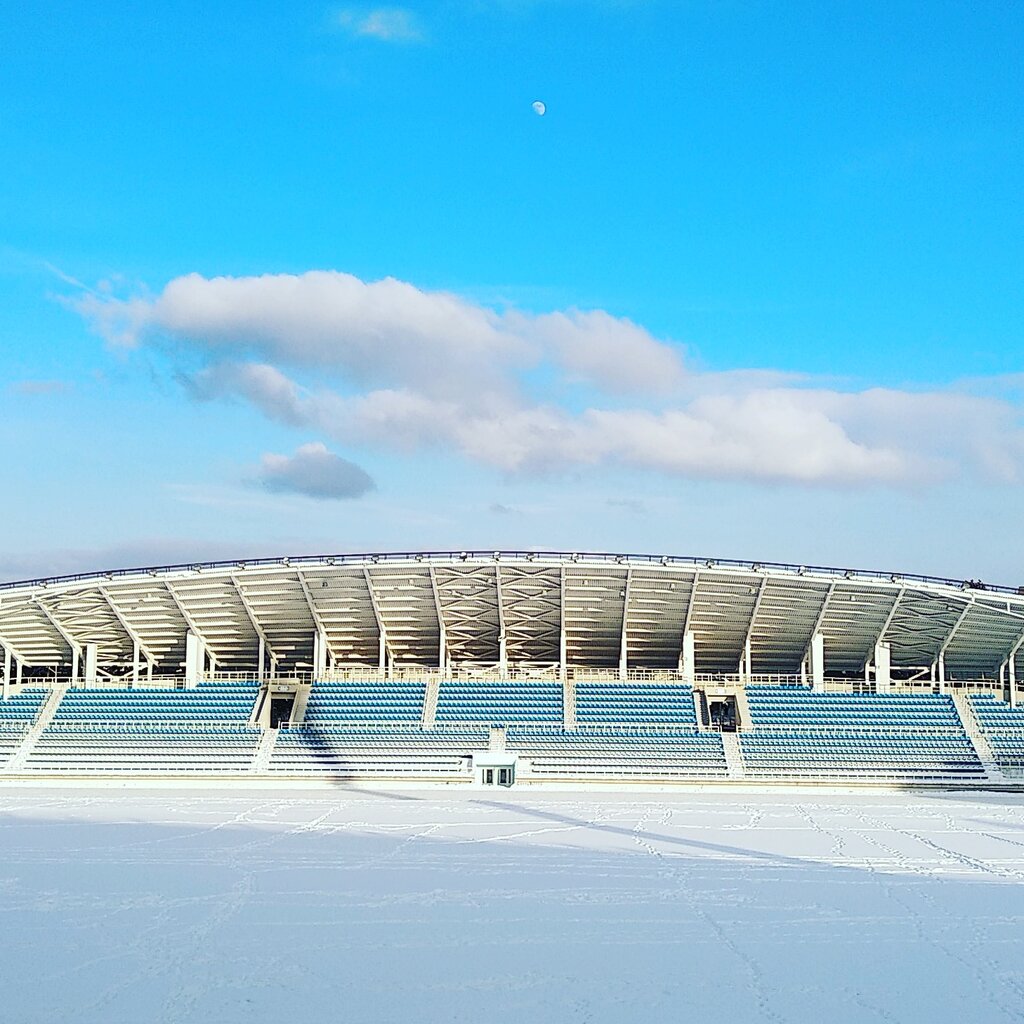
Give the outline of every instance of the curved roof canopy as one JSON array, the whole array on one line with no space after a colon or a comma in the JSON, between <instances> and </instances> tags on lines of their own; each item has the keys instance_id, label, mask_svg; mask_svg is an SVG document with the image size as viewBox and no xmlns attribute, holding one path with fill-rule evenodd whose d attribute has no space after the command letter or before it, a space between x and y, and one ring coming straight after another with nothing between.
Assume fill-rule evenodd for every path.
<instances>
[{"instance_id":1,"label":"curved roof canopy","mask_svg":"<svg viewBox=\"0 0 1024 1024\"><path fill-rule=\"evenodd\" d=\"M749 674L797 673L808 656L813 634L822 634L826 675L860 674L873 658L876 644L889 645L892 668L913 674L943 659L946 678L994 678L1012 657L1024 675L1024 593L953 580L849 570L676 557L519 551L333 555L158 567L8 584L0 587L0 647L23 666L66 674L90 652L101 675L123 675L139 660L160 675L182 675L189 632L199 638L219 671L256 672L262 650L281 673L308 672L318 666L500 667L566 665L584 667L675 669L681 666L685 634L692 634L696 673L735 673L745 659Z\"/></svg>"}]
</instances>

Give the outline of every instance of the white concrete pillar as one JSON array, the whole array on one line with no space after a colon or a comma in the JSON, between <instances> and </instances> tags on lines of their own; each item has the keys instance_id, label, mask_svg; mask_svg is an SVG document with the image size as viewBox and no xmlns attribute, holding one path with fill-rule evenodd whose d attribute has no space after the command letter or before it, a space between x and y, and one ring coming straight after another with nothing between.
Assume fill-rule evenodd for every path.
<instances>
[{"instance_id":1,"label":"white concrete pillar","mask_svg":"<svg viewBox=\"0 0 1024 1024\"><path fill-rule=\"evenodd\" d=\"M1011 656L1008 662L1008 675L1010 703L1012 707L1016 707L1018 703L1015 669L1015 656Z\"/></svg>"},{"instance_id":2,"label":"white concrete pillar","mask_svg":"<svg viewBox=\"0 0 1024 1024\"><path fill-rule=\"evenodd\" d=\"M683 634L682 649L680 659L680 669L684 678L688 680L692 683L695 677L695 637L692 630L688 630Z\"/></svg>"},{"instance_id":3,"label":"white concrete pillar","mask_svg":"<svg viewBox=\"0 0 1024 1024\"><path fill-rule=\"evenodd\" d=\"M559 663L560 680L565 683L567 676L567 634L563 625L560 630Z\"/></svg>"},{"instance_id":4,"label":"white concrete pillar","mask_svg":"<svg viewBox=\"0 0 1024 1024\"><path fill-rule=\"evenodd\" d=\"M939 693L945 692L945 673L944 654L940 651L937 661L937 673L938 689Z\"/></svg>"},{"instance_id":5,"label":"white concrete pillar","mask_svg":"<svg viewBox=\"0 0 1024 1024\"><path fill-rule=\"evenodd\" d=\"M257 681L263 683L265 672L266 646L264 638L260 635L258 645L258 654L257 677Z\"/></svg>"},{"instance_id":6,"label":"white concrete pillar","mask_svg":"<svg viewBox=\"0 0 1024 1024\"><path fill-rule=\"evenodd\" d=\"M887 643L877 643L874 649L876 692L885 693L890 692L891 680L891 649Z\"/></svg>"},{"instance_id":7,"label":"white concrete pillar","mask_svg":"<svg viewBox=\"0 0 1024 1024\"><path fill-rule=\"evenodd\" d=\"M133 687L137 685L139 680L140 664L140 646L136 639L133 643L133 659L132 682Z\"/></svg>"},{"instance_id":8,"label":"white concrete pillar","mask_svg":"<svg viewBox=\"0 0 1024 1024\"><path fill-rule=\"evenodd\" d=\"M72 647L71 684L77 683L79 676L79 651L77 647Z\"/></svg>"},{"instance_id":9,"label":"white concrete pillar","mask_svg":"<svg viewBox=\"0 0 1024 1024\"><path fill-rule=\"evenodd\" d=\"M185 685L192 688L197 685L201 677L204 663L204 646L201 638L189 630L186 635L185 670Z\"/></svg>"},{"instance_id":10,"label":"white concrete pillar","mask_svg":"<svg viewBox=\"0 0 1024 1024\"><path fill-rule=\"evenodd\" d=\"M810 650L810 665L811 687L813 691L820 691L824 689L824 636L820 633L815 633L811 639Z\"/></svg>"},{"instance_id":11,"label":"white concrete pillar","mask_svg":"<svg viewBox=\"0 0 1024 1024\"><path fill-rule=\"evenodd\" d=\"M12 666L12 656L10 650L5 648L4 653L3 688L3 700L9 699L10 695L11 672Z\"/></svg>"},{"instance_id":12,"label":"white concrete pillar","mask_svg":"<svg viewBox=\"0 0 1024 1024\"><path fill-rule=\"evenodd\" d=\"M386 676L387 664L387 655L386 636L382 627L379 633L379 659L378 663L380 672L382 676Z\"/></svg>"},{"instance_id":13,"label":"white concrete pillar","mask_svg":"<svg viewBox=\"0 0 1024 1024\"><path fill-rule=\"evenodd\" d=\"M98 644L94 643L87 643L85 646L85 667L84 678L87 685L95 686L97 681L98 653Z\"/></svg>"},{"instance_id":14,"label":"white concrete pillar","mask_svg":"<svg viewBox=\"0 0 1024 1024\"><path fill-rule=\"evenodd\" d=\"M16 659L16 684L20 690L23 680L23 664L20 659Z\"/></svg>"},{"instance_id":15,"label":"white concrete pillar","mask_svg":"<svg viewBox=\"0 0 1024 1024\"><path fill-rule=\"evenodd\" d=\"M323 680L326 674L328 651L327 637L323 631L319 629L315 632L314 641L314 679L319 680Z\"/></svg>"}]
</instances>

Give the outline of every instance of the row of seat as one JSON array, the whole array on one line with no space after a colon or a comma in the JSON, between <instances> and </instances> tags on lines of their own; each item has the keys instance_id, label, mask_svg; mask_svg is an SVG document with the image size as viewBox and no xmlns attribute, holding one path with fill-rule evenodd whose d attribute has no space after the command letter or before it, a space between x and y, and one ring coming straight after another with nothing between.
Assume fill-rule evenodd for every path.
<instances>
[{"instance_id":1,"label":"row of seat","mask_svg":"<svg viewBox=\"0 0 1024 1024\"><path fill-rule=\"evenodd\" d=\"M692 686L681 683L631 683L605 684L581 682L576 684L576 720L581 723L620 722L624 723L671 724L697 728Z\"/></svg>"},{"instance_id":2,"label":"row of seat","mask_svg":"<svg viewBox=\"0 0 1024 1024\"><path fill-rule=\"evenodd\" d=\"M467 766L466 757L475 752L487 750L490 732L484 727L467 728L449 727L426 731L402 725L391 728L366 728L355 726L336 725L329 728L303 726L281 730L270 761L270 771L283 773L363 776L368 775L423 777L439 777L465 774Z\"/></svg>"},{"instance_id":3,"label":"row of seat","mask_svg":"<svg viewBox=\"0 0 1024 1024\"><path fill-rule=\"evenodd\" d=\"M867 730L905 729L914 730L948 730L962 733L962 725L951 697L943 694L904 695L896 694L841 694L816 692L807 687L787 686L751 686L745 691L752 727L757 730L860 728Z\"/></svg>"},{"instance_id":4,"label":"row of seat","mask_svg":"<svg viewBox=\"0 0 1024 1024\"><path fill-rule=\"evenodd\" d=\"M425 683L396 682L392 683L317 683L312 687L305 714L305 721L312 724L331 722L361 722L382 721L387 722L420 721L425 693Z\"/></svg>"},{"instance_id":5,"label":"row of seat","mask_svg":"<svg viewBox=\"0 0 1024 1024\"><path fill-rule=\"evenodd\" d=\"M251 728L162 728L108 729L96 726L66 727L45 730L36 742L25 765L25 771L92 772L246 772L250 770L262 734L260 730Z\"/></svg>"},{"instance_id":6,"label":"row of seat","mask_svg":"<svg viewBox=\"0 0 1024 1024\"><path fill-rule=\"evenodd\" d=\"M477 683L453 680L445 680L440 683L435 719L440 722L479 722L494 725L502 725L517 722L561 722L563 718L562 689L559 684L539 682L526 683L518 682Z\"/></svg>"},{"instance_id":7,"label":"row of seat","mask_svg":"<svg viewBox=\"0 0 1024 1024\"><path fill-rule=\"evenodd\" d=\"M212 722L245 722L251 714L259 689L257 682L244 683L203 683L194 688L182 690L103 688L71 689L66 692L54 716L53 723L177 722L181 721Z\"/></svg>"},{"instance_id":8,"label":"row of seat","mask_svg":"<svg viewBox=\"0 0 1024 1024\"><path fill-rule=\"evenodd\" d=\"M507 735L507 748L528 759L535 777L562 778L576 776L612 781L619 778L674 779L708 779L725 777L728 773L721 736L716 733L703 733L681 729L657 731L638 728L612 729L583 725L571 732L536 731L524 728L510 729Z\"/></svg>"},{"instance_id":9,"label":"row of seat","mask_svg":"<svg viewBox=\"0 0 1024 1024\"><path fill-rule=\"evenodd\" d=\"M974 694L969 697L975 717L997 763L1004 774L1015 777L1024 775L1024 708L1014 707L991 694Z\"/></svg>"},{"instance_id":10,"label":"row of seat","mask_svg":"<svg viewBox=\"0 0 1024 1024\"><path fill-rule=\"evenodd\" d=\"M4 700L0 700L0 728L9 723L33 723L51 691L41 688L26 688Z\"/></svg>"},{"instance_id":11,"label":"row of seat","mask_svg":"<svg viewBox=\"0 0 1024 1024\"><path fill-rule=\"evenodd\" d=\"M903 730L892 730L871 735L862 733L812 732L804 730L785 733L744 733L739 738L746 774L752 777L813 776L828 779L863 780L878 777L914 780L979 778L984 776L984 768L968 738L962 733L914 733Z\"/></svg>"}]
</instances>

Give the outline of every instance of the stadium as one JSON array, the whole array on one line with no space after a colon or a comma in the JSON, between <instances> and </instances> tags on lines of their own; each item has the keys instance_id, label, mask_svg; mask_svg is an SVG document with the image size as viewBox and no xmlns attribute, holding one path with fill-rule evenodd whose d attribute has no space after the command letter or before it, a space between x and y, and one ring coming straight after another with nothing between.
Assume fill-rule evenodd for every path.
<instances>
[{"instance_id":1,"label":"stadium","mask_svg":"<svg viewBox=\"0 0 1024 1024\"><path fill-rule=\"evenodd\" d=\"M802 782L852 785L1017 788L1024 782L1024 709L1017 708L1024 667L1024 592L967 581L818 567L660 556L515 551L312 556L156 567L8 584L0 588L3 699L0 703L0 772L8 778L173 778L352 781L511 787L555 785L723 785Z\"/></svg>"}]
</instances>

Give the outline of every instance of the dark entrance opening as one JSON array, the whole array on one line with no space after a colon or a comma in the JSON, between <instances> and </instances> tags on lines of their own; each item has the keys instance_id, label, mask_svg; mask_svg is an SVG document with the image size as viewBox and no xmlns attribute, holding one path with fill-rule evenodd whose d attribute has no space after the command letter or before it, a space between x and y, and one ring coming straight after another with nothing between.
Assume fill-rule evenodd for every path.
<instances>
[{"instance_id":1,"label":"dark entrance opening","mask_svg":"<svg viewBox=\"0 0 1024 1024\"><path fill-rule=\"evenodd\" d=\"M484 767L482 775L482 780L484 785L495 785L505 787L512 786L514 779L514 775L512 767Z\"/></svg>"},{"instance_id":2,"label":"dark entrance opening","mask_svg":"<svg viewBox=\"0 0 1024 1024\"><path fill-rule=\"evenodd\" d=\"M708 703L711 728L721 732L737 732L737 719L736 696L730 695L728 696L709 698Z\"/></svg>"},{"instance_id":3,"label":"dark entrance opening","mask_svg":"<svg viewBox=\"0 0 1024 1024\"><path fill-rule=\"evenodd\" d=\"M272 695L270 711L270 728L277 728L289 725L295 701L295 695L284 694L280 695Z\"/></svg>"}]
</instances>

